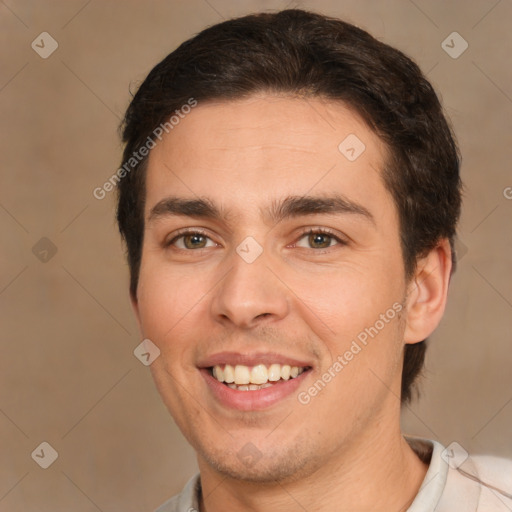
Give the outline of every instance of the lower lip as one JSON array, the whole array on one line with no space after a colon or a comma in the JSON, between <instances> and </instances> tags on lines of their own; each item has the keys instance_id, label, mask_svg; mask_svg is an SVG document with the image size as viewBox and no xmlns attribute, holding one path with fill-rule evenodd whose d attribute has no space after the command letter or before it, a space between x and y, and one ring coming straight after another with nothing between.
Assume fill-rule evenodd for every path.
<instances>
[{"instance_id":1,"label":"lower lip","mask_svg":"<svg viewBox=\"0 0 512 512\"><path fill-rule=\"evenodd\" d=\"M281 381L269 387L257 390L240 391L229 387L225 384L220 382L211 375L209 369L201 369L200 371L207 384L215 397L225 406L236 409L246 411L254 411L266 409L294 393L310 370L305 370L302 374L295 378L285 381Z\"/></svg>"}]
</instances>

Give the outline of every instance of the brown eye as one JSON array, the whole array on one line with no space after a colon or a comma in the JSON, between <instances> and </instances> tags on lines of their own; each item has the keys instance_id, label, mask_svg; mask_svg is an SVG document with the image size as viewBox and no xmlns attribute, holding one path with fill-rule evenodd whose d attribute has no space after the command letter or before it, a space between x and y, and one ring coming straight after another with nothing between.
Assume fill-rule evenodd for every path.
<instances>
[{"instance_id":1,"label":"brown eye","mask_svg":"<svg viewBox=\"0 0 512 512\"><path fill-rule=\"evenodd\" d=\"M170 246L174 246L179 249L186 250L194 250L201 249L214 246L216 245L209 237L204 234L200 232L194 232L192 231L183 233L175 237L166 245Z\"/></svg>"},{"instance_id":2,"label":"brown eye","mask_svg":"<svg viewBox=\"0 0 512 512\"><path fill-rule=\"evenodd\" d=\"M308 237L308 242L311 248L326 248L330 246L333 239L331 236L324 233L311 233Z\"/></svg>"},{"instance_id":3,"label":"brown eye","mask_svg":"<svg viewBox=\"0 0 512 512\"><path fill-rule=\"evenodd\" d=\"M183 237L184 245L187 249L192 249L201 248L205 247L206 243L206 237L200 234L189 234L191 235L186 235Z\"/></svg>"},{"instance_id":4,"label":"brown eye","mask_svg":"<svg viewBox=\"0 0 512 512\"><path fill-rule=\"evenodd\" d=\"M334 235L330 233L319 230L311 230L304 233L296 244L296 246L311 249L326 249L331 247L335 245L344 245L344 241Z\"/></svg>"}]
</instances>

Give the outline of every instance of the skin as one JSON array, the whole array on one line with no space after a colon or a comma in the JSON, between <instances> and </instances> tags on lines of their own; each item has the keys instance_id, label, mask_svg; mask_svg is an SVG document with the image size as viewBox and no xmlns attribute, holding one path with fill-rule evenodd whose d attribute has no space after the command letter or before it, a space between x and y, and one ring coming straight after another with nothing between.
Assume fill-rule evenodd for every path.
<instances>
[{"instance_id":1,"label":"skin","mask_svg":"<svg viewBox=\"0 0 512 512\"><path fill-rule=\"evenodd\" d=\"M399 239L398 213L381 175L387 156L387 147L355 113L342 104L331 101L259 94L239 101L200 104L151 151L147 170L146 225L137 297L131 297L142 335L152 340L162 352L151 366L152 376L169 411L197 453L203 491L201 510L283 511L302 507L309 511L342 510L405 510L415 497L427 470L400 433L400 386L404 344L425 340L438 325L444 310L451 266L449 245L445 239L419 262L413 279L406 281ZM309 362L312 368L296 392L265 410L240 411L222 405L211 392L197 367L202 359L219 351L275 352ZM374 219L355 213L317 213L286 218L276 223L267 216L271 203L289 196L326 196L338 193L368 210ZM306 405L300 403L296 394L306 391L346 352L357 335L372 325L395 303L403 305L402 313L393 319ZM208 198L227 215L222 220L171 214L149 219L152 207L170 195L189 199ZM367 148L353 163L337 149L348 134L356 134ZM263 253L250 265L236 253L237 246L250 235L262 246ZM308 228L328 228L343 242L325 235L315 244L302 232ZM254 464L246 464L238 455L250 441L260 456ZM166 246L184 228L203 229L207 238L183 237Z\"/></svg>"}]
</instances>

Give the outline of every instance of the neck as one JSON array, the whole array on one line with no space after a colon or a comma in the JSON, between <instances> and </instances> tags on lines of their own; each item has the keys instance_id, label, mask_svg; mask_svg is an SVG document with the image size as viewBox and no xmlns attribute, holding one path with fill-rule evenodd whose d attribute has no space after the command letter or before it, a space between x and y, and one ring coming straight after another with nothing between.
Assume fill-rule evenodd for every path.
<instances>
[{"instance_id":1,"label":"neck","mask_svg":"<svg viewBox=\"0 0 512 512\"><path fill-rule=\"evenodd\" d=\"M201 512L219 512L227 510L235 510L257 512L282 512L302 508L310 512L332 510L344 511L371 510L385 510L406 511L418 492L428 467L421 461L402 436L398 424L392 432L381 424L371 432L350 443L351 449L343 445L340 450L329 455L322 466L304 478L291 482L277 482L271 485L264 485L227 478L217 473L200 458L199 463L203 493L201 499Z\"/></svg>"}]
</instances>

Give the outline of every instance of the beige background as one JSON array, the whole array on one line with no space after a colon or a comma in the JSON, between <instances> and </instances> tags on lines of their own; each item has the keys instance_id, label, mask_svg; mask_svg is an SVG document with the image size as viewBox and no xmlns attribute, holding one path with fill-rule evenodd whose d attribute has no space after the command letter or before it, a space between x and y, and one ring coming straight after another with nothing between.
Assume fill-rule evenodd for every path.
<instances>
[{"instance_id":1,"label":"beige background","mask_svg":"<svg viewBox=\"0 0 512 512\"><path fill-rule=\"evenodd\" d=\"M160 2L80 0L27 1L7 0L0 2L1 65L0 72L1 149L0 222L2 236L0 270L1 353L0 358L0 512L35 511L149 511L179 490L195 469L194 455L158 398L148 370L132 354L140 340L127 297L128 274L114 220L113 193L100 202L91 195L117 168L121 150L116 128L135 87L161 58L208 24L256 10L301 6L349 20L414 57L439 91L457 133L464 158L465 203L460 234L462 260L452 283L448 311L430 345L422 400L404 411L403 424L406 433L434 438L446 444L455 440L471 453L484 452L512 457L512 353L511 349L512 311L512 201L503 195L512 185L512 69L510 65L512 2L505 0L456 1L299 1L169 0ZM469 42L469 49L456 60L449 57L440 43L455 30ZM44 471L31 458L32 451L45 440L58 451L58 459ZM48 59L42 59L30 45L43 30L50 33L60 46ZM51 240L58 252L45 263L31 249L43 236Z\"/></svg>"}]
</instances>

